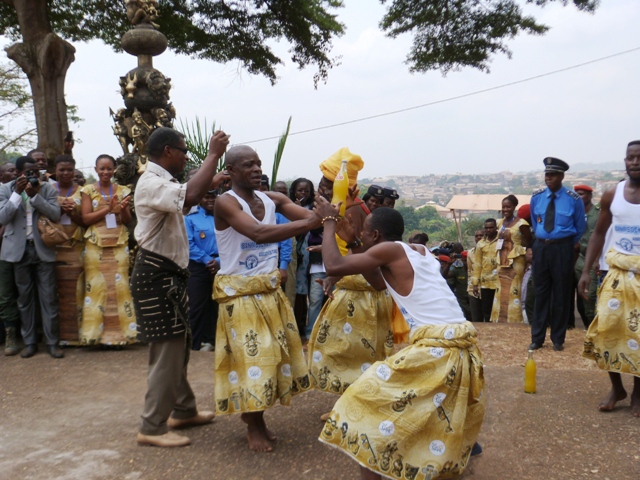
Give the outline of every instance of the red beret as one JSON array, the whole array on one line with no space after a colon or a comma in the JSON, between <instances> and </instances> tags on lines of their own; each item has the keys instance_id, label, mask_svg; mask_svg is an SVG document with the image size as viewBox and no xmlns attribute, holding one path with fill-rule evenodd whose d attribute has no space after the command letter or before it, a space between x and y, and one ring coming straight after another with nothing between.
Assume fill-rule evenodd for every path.
<instances>
[{"instance_id":1,"label":"red beret","mask_svg":"<svg viewBox=\"0 0 640 480\"><path fill-rule=\"evenodd\" d=\"M517 214L518 218L524 219L530 223L530 205L528 204L524 204L518 209Z\"/></svg>"},{"instance_id":2,"label":"red beret","mask_svg":"<svg viewBox=\"0 0 640 480\"><path fill-rule=\"evenodd\" d=\"M593 190L590 186L583 184L579 185L574 186L574 191L582 190L585 191L589 192L593 192Z\"/></svg>"},{"instance_id":3,"label":"red beret","mask_svg":"<svg viewBox=\"0 0 640 480\"><path fill-rule=\"evenodd\" d=\"M462 253L462 257L465 258L467 258L468 254L468 252L467 251L463 251Z\"/></svg>"},{"instance_id":4,"label":"red beret","mask_svg":"<svg viewBox=\"0 0 640 480\"><path fill-rule=\"evenodd\" d=\"M439 255L438 257L439 261L449 262L451 258L445 255Z\"/></svg>"}]
</instances>

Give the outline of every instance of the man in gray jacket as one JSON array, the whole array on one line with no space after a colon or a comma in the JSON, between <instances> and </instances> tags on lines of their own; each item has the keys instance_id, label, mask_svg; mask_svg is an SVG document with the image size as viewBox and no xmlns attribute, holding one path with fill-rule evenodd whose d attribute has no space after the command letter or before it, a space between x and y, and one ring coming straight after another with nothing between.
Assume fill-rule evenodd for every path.
<instances>
[{"instance_id":1,"label":"man in gray jacket","mask_svg":"<svg viewBox=\"0 0 640 480\"><path fill-rule=\"evenodd\" d=\"M55 187L50 184L38 181L39 173L35 161L29 157L19 157L16 162L19 177L14 181L0 186L0 224L6 225L0 255L0 259L12 263L18 295L18 307L22 324L21 332L26 346L20 355L24 358L30 358L37 352L35 286L38 290L43 327L48 353L55 358L63 358L63 352L58 346L58 304L55 275L55 249L44 245L37 227L38 220L42 214L56 223L60 218L60 208L57 201L57 193Z\"/></svg>"}]
</instances>

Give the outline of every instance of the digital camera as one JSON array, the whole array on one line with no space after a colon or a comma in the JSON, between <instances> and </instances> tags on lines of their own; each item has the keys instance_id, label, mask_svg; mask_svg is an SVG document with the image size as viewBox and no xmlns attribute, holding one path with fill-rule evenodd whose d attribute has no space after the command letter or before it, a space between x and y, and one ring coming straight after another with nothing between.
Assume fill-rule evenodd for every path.
<instances>
[{"instance_id":1,"label":"digital camera","mask_svg":"<svg viewBox=\"0 0 640 480\"><path fill-rule=\"evenodd\" d=\"M29 170L25 172L25 177L31 186L34 188L38 187L40 182L39 183L39 179L38 174L40 173L36 170Z\"/></svg>"}]
</instances>

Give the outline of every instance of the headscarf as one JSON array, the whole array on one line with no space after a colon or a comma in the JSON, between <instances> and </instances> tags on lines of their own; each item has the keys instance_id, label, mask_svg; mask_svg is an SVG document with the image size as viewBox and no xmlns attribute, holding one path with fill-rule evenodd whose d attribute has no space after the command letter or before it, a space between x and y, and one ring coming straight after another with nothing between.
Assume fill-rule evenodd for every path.
<instances>
[{"instance_id":1,"label":"headscarf","mask_svg":"<svg viewBox=\"0 0 640 480\"><path fill-rule=\"evenodd\" d=\"M357 182L357 178L358 172L364 167L364 163L362 159L359 155L351 153L347 147L343 147L320 164L320 168L324 177L333 182L335 179L341 167L342 160L347 160L347 172L349 179L349 184L352 188Z\"/></svg>"}]
</instances>

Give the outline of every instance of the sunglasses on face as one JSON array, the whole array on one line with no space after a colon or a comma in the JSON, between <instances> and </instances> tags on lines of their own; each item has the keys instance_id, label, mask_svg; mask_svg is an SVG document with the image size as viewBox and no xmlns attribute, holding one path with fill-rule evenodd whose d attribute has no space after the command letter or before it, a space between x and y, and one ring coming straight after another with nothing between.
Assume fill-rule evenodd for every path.
<instances>
[{"instance_id":1,"label":"sunglasses on face","mask_svg":"<svg viewBox=\"0 0 640 480\"><path fill-rule=\"evenodd\" d=\"M180 151L186 155L189 151L188 148L184 148L176 146L170 145L166 145L169 147Z\"/></svg>"}]
</instances>

